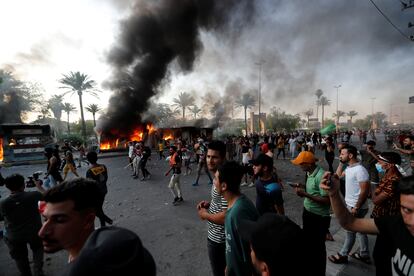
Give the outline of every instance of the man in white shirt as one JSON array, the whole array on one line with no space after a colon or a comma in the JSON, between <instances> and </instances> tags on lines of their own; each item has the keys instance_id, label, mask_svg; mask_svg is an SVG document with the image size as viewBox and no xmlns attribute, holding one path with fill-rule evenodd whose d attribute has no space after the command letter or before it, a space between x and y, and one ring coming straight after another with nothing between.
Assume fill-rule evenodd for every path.
<instances>
[{"instance_id":1,"label":"man in white shirt","mask_svg":"<svg viewBox=\"0 0 414 276\"><path fill-rule=\"evenodd\" d=\"M348 145L341 149L340 156L340 162L349 164L340 177L345 175L345 201L347 208L355 218L364 218L368 211L368 204L367 199L370 188L369 175L367 171L359 162L357 158L357 150L354 146ZM348 263L348 256L355 242L355 238L358 234L359 244L359 253L354 251L350 256L366 263L370 263L370 260L367 235L364 234L347 231L346 237L342 248L338 254L329 256L329 260L334 263Z\"/></svg>"}]
</instances>

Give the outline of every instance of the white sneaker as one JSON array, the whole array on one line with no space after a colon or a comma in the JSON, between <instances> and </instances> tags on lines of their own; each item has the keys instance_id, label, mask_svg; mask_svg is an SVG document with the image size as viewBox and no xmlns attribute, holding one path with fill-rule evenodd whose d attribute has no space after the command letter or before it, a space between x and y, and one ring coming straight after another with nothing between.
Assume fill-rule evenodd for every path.
<instances>
[{"instance_id":1,"label":"white sneaker","mask_svg":"<svg viewBox=\"0 0 414 276\"><path fill-rule=\"evenodd\" d=\"M254 187L255 185L256 184L252 182L247 186L250 187Z\"/></svg>"},{"instance_id":2,"label":"white sneaker","mask_svg":"<svg viewBox=\"0 0 414 276\"><path fill-rule=\"evenodd\" d=\"M244 183L241 183L242 188L243 187L248 185L248 183L246 182L242 182Z\"/></svg>"}]
</instances>

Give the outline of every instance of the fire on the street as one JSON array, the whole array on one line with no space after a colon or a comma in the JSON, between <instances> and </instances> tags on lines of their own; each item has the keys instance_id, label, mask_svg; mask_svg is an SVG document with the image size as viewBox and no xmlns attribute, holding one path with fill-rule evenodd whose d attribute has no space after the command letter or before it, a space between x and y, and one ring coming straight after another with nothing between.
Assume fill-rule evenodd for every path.
<instances>
[{"instance_id":1,"label":"fire on the street","mask_svg":"<svg viewBox=\"0 0 414 276\"><path fill-rule=\"evenodd\" d=\"M3 140L0 136L0 162L3 161Z\"/></svg>"},{"instance_id":2,"label":"fire on the street","mask_svg":"<svg viewBox=\"0 0 414 276\"><path fill-rule=\"evenodd\" d=\"M106 150L126 148L129 141L142 141L145 139L145 135L151 135L155 134L159 130L155 128L152 124L149 123L144 126L144 125L133 130L132 134L128 135L123 135L125 136L118 135L118 138L109 139L101 136L100 150ZM162 139L166 141L169 140L174 139L173 130L169 131L164 129L162 131Z\"/></svg>"}]
</instances>

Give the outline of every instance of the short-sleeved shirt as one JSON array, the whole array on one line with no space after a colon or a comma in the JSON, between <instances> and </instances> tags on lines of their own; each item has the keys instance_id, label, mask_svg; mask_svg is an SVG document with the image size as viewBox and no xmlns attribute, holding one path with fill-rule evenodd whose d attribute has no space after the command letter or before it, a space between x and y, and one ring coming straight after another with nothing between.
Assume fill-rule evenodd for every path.
<instances>
[{"instance_id":1,"label":"short-sleeved shirt","mask_svg":"<svg viewBox=\"0 0 414 276\"><path fill-rule=\"evenodd\" d=\"M401 275L414 275L414 238L405 225L401 215L390 216L375 218L375 223L379 231L379 235L381 236L381 240L386 243L384 247L391 252L383 252L385 256L390 256L389 264L391 267L392 275L398 276Z\"/></svg>"},{"instance_id":2,"label":"short-sleeved shirt","mask_svg":"<svg viewBox=\"0 0 414 276\"><path fill-rule=\"evenodd\" d=\"M378 186L375 191L375 195L378 195L382 193L386 195L386 198L379 204L375 204L371 216L375 218L376 217L385 216L396 215L400 214L400 199L399 195L396 190L396 185L399 181L401 177L401 174L395 166L393 166L387 170L385 174L382 178Z\"/></svg>"},{"instance_id":3,"label":"short-sleeved shirt","mask_svg":"<svg viewBox=\"0 0 414 276\"><path fill-rule=\"evenodd\" d=\"M256 200L256 208L260 215L261 215L267 212L276 212L275 205L282 206L284 202L283 199L281 187L273 176L271 179L264 181L259 178L255 183L257 195Z\"/></svg>"},{"instance_id":4,"label":"short-sleeved shirt","mask_svg":"<svg viewBox=\"0 0 414 276\"><path fill-rule=\"evenodd\" d=\"M359 196L361 192L360 183L363 182L369 182L369 175L367 171L360 163L355 163L357 164L350 165L346 168L345 173L345 190L346 188L345 200L346 204L351 207L355 207L355 206L358 201ZM367 201L365 201L362 207L360 205L360 209L368 209Z\"/></svg>"},{"instance_id":5,"label":"short-sleeved shirt","mask_svg":"<svg viewBox=\"0 0 414 276\"><path fill-rule=\"evenodd\" d=\"M106 194L107 192L107 186L108 172L106 166L101 164L97 164L97 166L92 167L87 170L86 174L86 178L90 179L95 180L102 194Z\"/></svg>"},{"instance_id":6,"label":"short-sleeved shirt","mask_svg":"<svg viewBox=\"0 0 414 276\"><path fill-rule=\"evenodd\" d=\"M228 204L224 197L218 193L214 185L212 185L211 194L211 200L210 205L208 210L210 214L216 214L227 210ZM208 239L211 241L218 243L225 243L225 234L224 225L217 224L212 222L208 221Z\"/></svg>"},{"instance_id":7,"label":"short-sleeved shirt","mask_svg":"<svg viewBox=\"0 0 414 276\"><path fill-rule=\"evenodd\" d=\"M322 179L323 175L325 171L318 165L313 172L307 176L306 187L306 192L311 195L320 197L321 196L329 196L324 190L320 188L320 183ZM316 214L322 216L330 216L330 204L324 204L318 203L306 197L304 200L304 208L311 213Z\"/></svg>"},{"instance_id":8,"label":"short-sleeved shirt","mask_svg":"<svg viewBox=\"0 0 414 276\"><path fill-rule=\"evenodd\" d=\"M243 275L248 276L252 276L252 267L250 255L250 242L242 240L239 234L239 225L242 220L249 220L256 221L259 215L254 205L243 193L235 202L232 207L227 210L225 220L226 248L226 254L227 276L238 276Z\"/></svg>"},{"instance_id":9,"label":"short-sleeved shirt","mask_svg":"<svg viewBox=\"0 0 414 276\"><path fill-rule=\"evenodd\" d=\"M5 230L6 228L5 234L9 240L18 240L36 236L42 225L40 214L38 210L38 203L43 197L41 193L36 191L31 192L21 192L11 195L0 202L0 220L4 220Z\"/></svg>"}]
</instances>

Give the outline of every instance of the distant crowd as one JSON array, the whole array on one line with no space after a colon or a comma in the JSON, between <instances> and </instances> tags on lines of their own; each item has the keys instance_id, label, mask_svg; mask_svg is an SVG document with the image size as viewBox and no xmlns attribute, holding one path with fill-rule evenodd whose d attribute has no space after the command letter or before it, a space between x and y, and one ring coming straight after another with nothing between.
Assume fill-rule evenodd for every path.
<instances>
[{"instance_id":1,"label":"distant crowd","mask_svg":"<svg viewBox=\"0 0 414 276\"><path fill-rule=\"evenodd\" d=\"M188 177L195 171L193 186L199 186L203 172L208 176L211 193L194 207L200 219L207 222L207 238L206 251L210 260L212 275L325 275L327 261L337 264L347 264L350 257L366 264L374 260L377 275L414 275L414 131L397 132L385 130L385 140L388 148L384 151L378 151L376 133L372 131L343 132L326 134L315 132L274 133L262 136L229 137L222 141L199 137L192 142L183 140L159 141L157 158L152 153L151 148L140 142L130 142L126 167L131 167L132 177L145 181L151 181L151 173L169 176L168 187L172 193L173 205L178 206L184 201L180 178L182 174ZM4 220L4 240L21 275L43 275L43 252L51 253L63 250L68 251L68 263L61 275L156 275L156 261L134 232L121 227L105 226L114 222L104 213L103 204L107 192L108 170L105 165L99 164L96 152L86 152L82 145L74 147L67 141L62 148L46 148L45 153L48 159L47 171L44 182L38 178L35 182L38 191L26 192L24 176L16 174L3 178L0 173L0 185L5 185L11 194L0 201L0 220ZM299 197L303 198L303 210L301 227L286 216L283 192L286 186L291 186ZM327 257L325 241L334 239L329 231L332 211L346 232L346 238L340 251ZM284 182L280 177L280 168L276 168L276 159L289 159L292 166L297 166L306 174L302 183ZM67 178L69 171L78 176L72 151L79 151L78 167L83 162L89 166L85 177ZM151 158L168 161L168 170L148 172L146 165ZM242 193L243 186L256 188L255 203ZM377 234L374 253L369 252L367 234ZM33 252L33 271L30 266L27 244ZM351 252L357 236L359 245L358 250ZM99 219L101 227L95 228L95 216ZM325 159L327 170L322 165L321 154ZM334 167L334 159L339 159L339 166ZM369 204L373 206L370 213Z\"/></svg>"}]
</instances>

